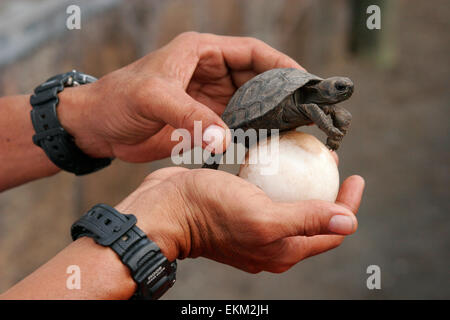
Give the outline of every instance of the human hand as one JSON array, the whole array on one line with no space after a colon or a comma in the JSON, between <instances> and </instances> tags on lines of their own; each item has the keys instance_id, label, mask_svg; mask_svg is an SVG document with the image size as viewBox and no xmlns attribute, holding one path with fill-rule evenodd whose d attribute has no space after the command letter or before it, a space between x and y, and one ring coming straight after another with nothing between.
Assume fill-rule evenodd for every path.
<instances>
[{"instance_id":1,"label":"human hand","mask_svg":"<svg viewBox=\"0 0 450 320\"><path fill-rule=\"evenodd\" d=\"M204 148L214 140L213 147L222 145L224 151L230 140L230 135L226 125L219 116L238 87L254 76L269 69L286 67L301 68L295 61L260 41L252 38L229 37L189 32L180 35L164 47L123 68L108 74L95 83L75 88L68 88L61 93L61 101L58 113L63 126L74 136L77 145L86 153L94 157L116 157L129 162L144 162L167 157L178 142L170 139L172 131L176 128L185 128L193 134L194 121L202 121L203 139L202 144ZM71 106L65 107L63 101L77 100Z\"/></svg>"},{"instance_id":2,"label":"human hand","mask_svg":"<svg viewBox=\"0 0 450 320\"><path fill-rule=\"evenodd\" d=\"M262 271L283 272L301 260L336 247L343 241L345 235L353 233L357 227L357 221L354 215L358 210L364 187L364 180L358 176L352 176L345 180L340 189L336 203L316 200L287 203L274 202L267 197L261 189L236 176L220 171L202 169L190 170L179 168L165 168L152 173L137 190L116 207L120 212L133 213L138 217L138 224L161 249L168 259L203 256L235 267L251 273Z\"/></svg>"},{"instance_id":3,"label":"human hand","mask_svg":"<svg viewBox=\"0 0 450 320\"><path fill-rule=\"evenodd\" d=\"M137 225L157 244L168 259L203 256L254 273L259 271L282 272L301 260L336 247L343 241L345 235L350 234L356 230L356 219L353 214L358 210L364 186L364 180L357 175L344 180L335 203L320 201L303 201L295 203L279 203L271 201L259 188L236 176L220 171L203 169L191 170L176 167L159 170L148 176L140 187L116 207L120 212L136 214L138 220ZM129 270L110 248L97 245L92 238L82 237L72 243L44 265L0 296L1 299L129 299L136 289L136 284L130 276ZM67 280L66 269L68 265L77 265L83 272L83 290L71 290L63 285ZM333 219L336 215L349 218L349 227Z\"/></svg>"}]
</instances>

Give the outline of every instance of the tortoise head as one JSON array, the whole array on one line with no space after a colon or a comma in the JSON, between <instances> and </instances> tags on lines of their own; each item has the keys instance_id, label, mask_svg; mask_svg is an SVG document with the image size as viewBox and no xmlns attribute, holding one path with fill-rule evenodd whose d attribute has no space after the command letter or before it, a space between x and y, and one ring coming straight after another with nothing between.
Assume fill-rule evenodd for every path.
<instances>
[{"instance_id":1,"label":"tortoise head","mask_svg":"<svg viewBox=\"0 0 450 320\"><path fill-rule=\"evenodd\" d=\"M332 104L340 102L345 100L349 98L352 94L354 90L354 86L352 81L348 78L344 77L331 77L307 86L306 94L306 98L308 103L324 104Z\"/></svg>"}]
</instances>

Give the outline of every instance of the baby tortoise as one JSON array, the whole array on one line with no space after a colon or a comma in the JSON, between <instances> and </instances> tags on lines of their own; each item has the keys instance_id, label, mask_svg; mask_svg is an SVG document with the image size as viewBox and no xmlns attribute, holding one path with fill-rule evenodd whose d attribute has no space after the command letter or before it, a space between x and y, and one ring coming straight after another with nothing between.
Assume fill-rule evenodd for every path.
<instances>
[{"instance_id":1,"label":"baby tortoise","mask_svg":"<svg viewBox=\"0 0 450 320\"><path fill-rule=\"evenodd\" d=\"M314 123L328 135L327 146L332 150L337 150L350 125L352 116L346 109L335 104L347 99L352 95L354 88L353 82L349 78L343 77L334 77L323 79L314 75L298 69L290 68L283 69L273 69L260 74L248 81L238 89L230 100L223 114L222 118L230 129L241 129L246 130L251 128L256 130L263 129L278 129L282 131L291 130L298 127ZM203 164L203 168L218 169L219 163Z\"/></svg>"}]
</instances>

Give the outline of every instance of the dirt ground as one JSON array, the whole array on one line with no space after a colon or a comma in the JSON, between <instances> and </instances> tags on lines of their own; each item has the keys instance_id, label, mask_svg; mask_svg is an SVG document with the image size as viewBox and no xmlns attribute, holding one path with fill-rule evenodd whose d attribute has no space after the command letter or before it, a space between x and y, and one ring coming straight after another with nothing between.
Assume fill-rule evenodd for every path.
<instances>
[{"instance_id":1,"label":"dirt ground","mask_svg":"<svg viewBox=\"0 0 450 320\"><path fill-rule=\"evenodd\" d=\"M283 274L262 273L251 275L225 265L201 258L179 261L178 282L163 298L168 299L410 299L450 298L450 278L448 273L450 261L450 194L449 109L450 3L445 0L426 1L414 0L403 6L399 14L396 36L397 62L393 68L385 69L375 67L373 61L348 56L344 61L324 66L317 62L304 66L309 70L322 76L343 75L350 77L355 82L355 92L352 98L343 104L353 113L353 124L339 151L341 179L352 174L359 174L366 179L366 189L358 217L360 228L337 249L301 262ZM108 190L98 193L91 177L74 180L69 174L63 174L0 194L0 292L4 290L31 272L70 242L67 230L76 217L91 205L101 201L112 203L131 191L149 171L172 164L163 159L148 165L134 165L117 162L96 176L110 182ZM366 285L368 265L378 265L381 269L381 290L368 290ZM38 217L32 213L44 211L44 205L56 197L63 201L55 203L54 210L57 214ZM60 188L60 184L73 185L74 194L68 194ZM81 198L79 207L69 208L63 203ZM313 127L304 131L313 132L324 141L324 135ZM135 173L132 177L127 174L132 166Z\"/></svg>"}]
</instances>

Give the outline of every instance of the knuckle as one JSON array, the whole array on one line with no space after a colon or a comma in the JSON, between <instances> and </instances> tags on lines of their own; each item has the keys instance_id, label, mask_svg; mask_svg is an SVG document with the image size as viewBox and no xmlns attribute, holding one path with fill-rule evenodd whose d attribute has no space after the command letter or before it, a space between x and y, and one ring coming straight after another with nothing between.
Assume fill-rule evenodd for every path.
<instances>
[{"instance_id":1,"label":"knuckle","mask_svg":"<svg viewBox=\"0 0 450 320\"><path fill-rule=\"evenodd\" d=\"M308 214L304 216L303 221L303 227L304 235L307 236L311 236L319 234L321 232L322 228L320 216L321 215L312 213L313 214Z\"/></svg>"},{"instance_id":2,"label":"knuckle","mask_svg":"<svg viewBox=\"0 0 450 320\"><path fill-rule=\"evenodd\" d=\"M177 167L171 167L169 168L165 168L159 169L149 174L144 178L144 182L156 180L163 180L174 175L179 175L189 171L187 168Z\"/></svg>"},{"instance_id":3,"label":"knuckle","mask_svg":"<svg viewBox=\"0 0 450 320\"><path fill-rule=\"evenodd\" d=\"M154 171L149 174L144 178L144 182L152 180L157 179L164 175L165 169L161 169Z\"/></svg>"},{"instance_id":4,"label":"knuckle","mask_svg":"<svg viewBox=\"0 0 450 320\"><path fill-rule=\"evenodd\" d=\"M267 45L266 43L259 39L252 37L243 37L243 40L249 44L256 45Z\"/></svg>"},{"instance_id":5,"label":"knuckle","mask_svg":"<svg viewBox=\"0 0 450 320\"><path fill-rule=\"evenodd\" d=\"M187 31L178 35L175 39L185 41L191 41L197 39L200 35L200 33L193 31Z\"/></svg>"},{"instance_id":6,"label":"knuckle","mask_svg":"<svg viewBox=\"0 0 450 320\"><path fill-rule=\"evenodd\" d=\"M197 116L198 111L196 107L190 106L189 105L188 110L181 115L180 120L180 127L182 127L188 130L193 130L194 126L194 121L196 120L201 120Z\"/></svg>"},{"instance_id":7,"label":"knuckle","mask_svg":"<svg viewBox=\"0 0 450 320\"><path fill-rule=\"evenodd\" d=\"M156 172L152 173L151 173L147 175L144 179L144 182L150 181L150 180L154 179L155 176L154 176Z\"/></svg>"}]
</instances>

